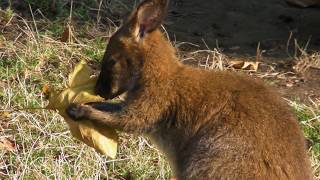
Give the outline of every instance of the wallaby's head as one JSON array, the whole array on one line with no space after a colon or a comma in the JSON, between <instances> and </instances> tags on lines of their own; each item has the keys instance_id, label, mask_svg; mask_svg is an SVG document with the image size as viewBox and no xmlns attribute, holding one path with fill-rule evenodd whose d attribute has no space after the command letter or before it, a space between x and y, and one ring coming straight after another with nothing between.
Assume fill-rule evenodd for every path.
<instances>
[{"instance_id":1,"label":"wallaby's head","mask_svg":"<svg viewBox=\"0 0 320 180\"><path fill-rule=\"evenodd\" d=\"M143 51L143 45L149 42L150 36L153 36L161 24L166 14L169 0L145 0L134 10L120 29L111 37L105 52L102 63L101 70L96 86L96 93L101 96L107 99L113 98L123 93L133 87L143 65L143 59L145 51Z\"/></svg>"}]
</instances>

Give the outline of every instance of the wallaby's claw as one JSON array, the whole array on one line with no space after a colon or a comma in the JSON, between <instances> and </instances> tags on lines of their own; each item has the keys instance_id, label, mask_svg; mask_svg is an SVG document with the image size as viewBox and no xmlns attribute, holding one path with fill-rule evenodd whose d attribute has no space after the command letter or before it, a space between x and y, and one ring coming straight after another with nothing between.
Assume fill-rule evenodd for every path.
<instances>
[{"instance_id":1,"label":"wallaby's claw","mask_svg":"<svg viewBox=\"0 0 320 180\"><path fill-rule=\"evenodd\" d=\"M83 120L86 116L87 114L86 107L82 105L78 104L75 104L73 103L69 105L66 110L67 115L72 118L72 119L76 121Z\"/></svg>"}]
</instances>

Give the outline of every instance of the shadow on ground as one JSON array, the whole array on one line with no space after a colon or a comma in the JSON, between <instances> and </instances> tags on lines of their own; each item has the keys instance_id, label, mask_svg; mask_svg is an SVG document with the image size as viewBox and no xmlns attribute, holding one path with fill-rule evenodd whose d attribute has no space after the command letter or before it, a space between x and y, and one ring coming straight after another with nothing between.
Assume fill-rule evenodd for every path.
<instances>
[{"instance_id":1,"label":"shadow on ground","mask_svg":"<svg viewBox=\"0 0 320 180\"><path fill-rule=\"evenodd\" d=\"M288 5L284 0L236 0L226 0L222 1L218 0L177 0L171 2L170 14L167 23L168 30L170 35L175 35L177 40L203 44L201 41L202 38L211 47L216 47L217 42L226 52L233 52L245 55L255 55L257 46L260 41L261 49L268 50L270 55L277 56L286 55L287 42L291 31L293 34L293 38L297 39L299 43L304 44L311 38L309 48L309 50L320 50L320 8L315 7L311 8L300 8Z\"/></svg>"}]
</instances>

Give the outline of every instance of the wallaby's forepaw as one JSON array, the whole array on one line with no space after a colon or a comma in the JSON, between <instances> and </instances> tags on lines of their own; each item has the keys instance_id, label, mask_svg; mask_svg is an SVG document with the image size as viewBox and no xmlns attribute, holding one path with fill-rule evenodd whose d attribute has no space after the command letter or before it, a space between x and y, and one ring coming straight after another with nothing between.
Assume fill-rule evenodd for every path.
<instances>
[{"instance_id":1,"label":"wallaby's forepaw","mask_svg":"<svg viewBox=\"0 0 320 180\"><path fill-rule=\"evenodd\" d=\"M77 104L76 104L73 103L69 105L66 110L67 115L73 119L73 120L78 121L85 119L85 117L86 117L88 113L87 108L85 105Z\"/></svg>"}]
</instances>

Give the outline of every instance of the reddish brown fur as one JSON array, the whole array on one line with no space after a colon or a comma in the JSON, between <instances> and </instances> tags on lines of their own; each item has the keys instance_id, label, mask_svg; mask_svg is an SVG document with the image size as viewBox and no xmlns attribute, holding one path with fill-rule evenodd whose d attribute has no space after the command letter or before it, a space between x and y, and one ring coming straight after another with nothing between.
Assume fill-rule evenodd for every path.
<instances>
[{"instance_id":1,"label":"reddish brown fur","mask_svg":"<svg viewBox=\"0 0 320 180\"><path fill-rule=\"evenodd\" d=\"M233 73L209 71L195 68L181 64L176 57L174 48L158 29L153 29L140 40L137 36L137 28L140 28L136 11L143 11L144 6L142 4L132 15L129 20L111 39L107 49L97 87L97 92L106 98L113 97L127 91L128 95L124 109L117 112L101 111L87 105L72 105L67 112L76 119L88 118L96 123L120 129L126 132L149 135L159 147L167 156L177 179L284 179L307 180L312 179L311 167L306 152L305 141L296 119L279 96L260 82L251 78ZM120 63L112 68L108 67L110 59ZM158 0L148 0L144 4L151 3ZM162 12L164 7L160 7Z\"/></svg>"}]
</instances>

